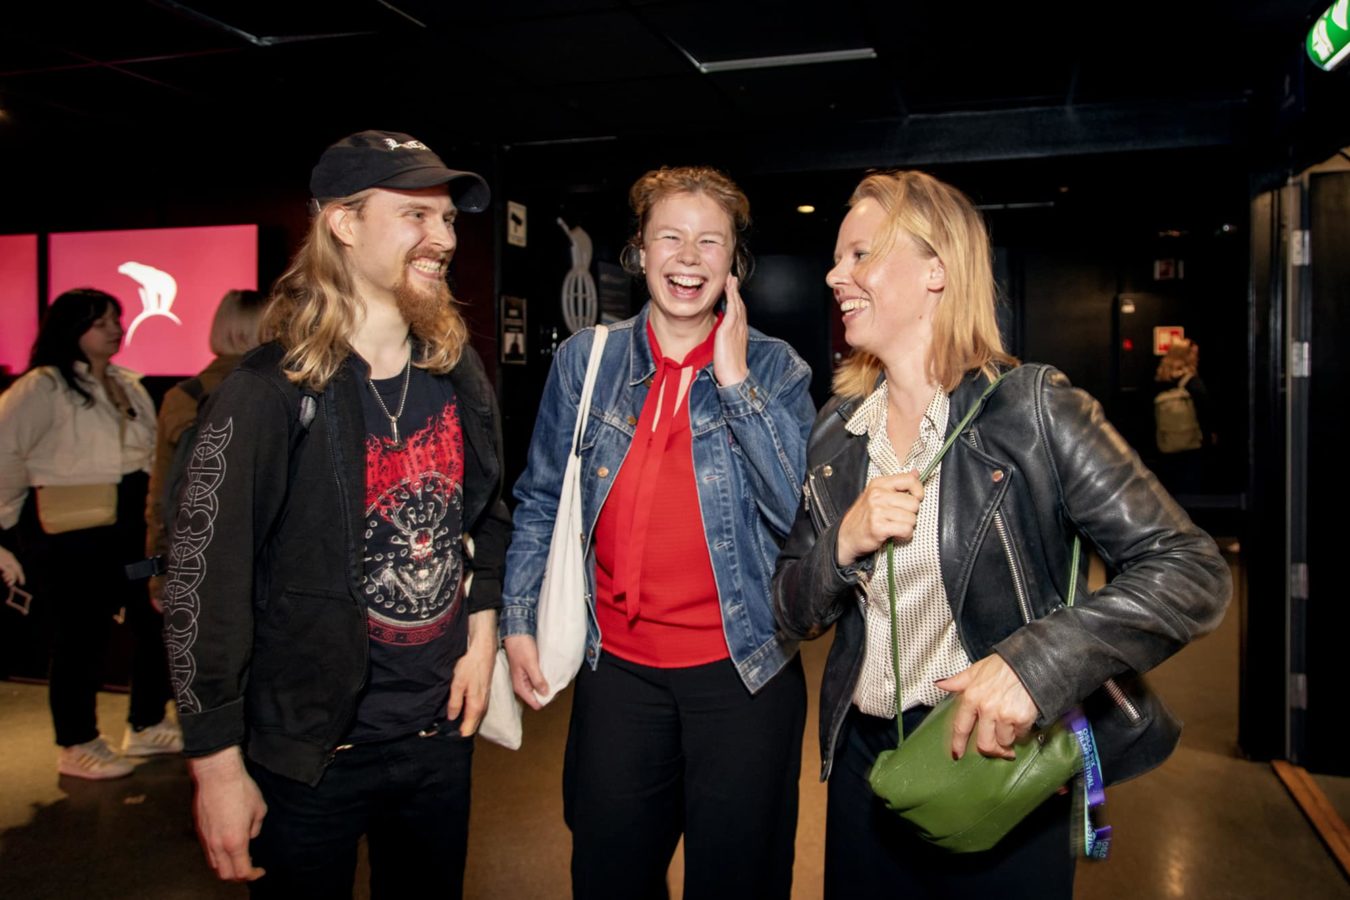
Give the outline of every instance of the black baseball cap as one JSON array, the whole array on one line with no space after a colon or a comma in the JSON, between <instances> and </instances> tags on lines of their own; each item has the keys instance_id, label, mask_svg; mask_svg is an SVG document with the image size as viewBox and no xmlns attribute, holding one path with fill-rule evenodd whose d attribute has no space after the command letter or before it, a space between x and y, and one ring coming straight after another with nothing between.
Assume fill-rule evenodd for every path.
<instances>
[{"instance_id":1,"label":"black baseball cap","mask_svg":"<svg viewBox=\"0 0 1350 900\"><path fill-rule=\"evenodd\" d=\"M310 181L311 194L316 200L323 201L349 196L365 189L378 187L396 190L419 189L447 184L457 209L467 212L479 212L487 208L490 201L490 190L485 180L476 173L448 168L437 155L421 142L404 133L368 130L345 137L327 148L313 169Z\"/></svg>"}]
</instances>

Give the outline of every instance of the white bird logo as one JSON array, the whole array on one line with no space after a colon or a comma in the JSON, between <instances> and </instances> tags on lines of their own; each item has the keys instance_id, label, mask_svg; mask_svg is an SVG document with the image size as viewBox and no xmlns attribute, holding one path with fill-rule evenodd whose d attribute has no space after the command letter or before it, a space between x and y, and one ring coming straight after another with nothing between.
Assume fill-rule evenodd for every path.
<instances>
[{"instance_id":1,"label":"white bird logo","mask_svg":"<svg viewBox=\"0 0 1350 900\"><path fill-rule=\"evenodd\" d=\"M176 280L170 274L148 265L133 261L127 261L120 265L116 271L135 280L139 286L138 291L143 307L142 311L136 315L128 329L125 340L127 345L131 344L134 334L140 323L153 316L165 316L181 327L182 321L170 310L176 298L178 287Z\"/></svg>"}]
</instances>

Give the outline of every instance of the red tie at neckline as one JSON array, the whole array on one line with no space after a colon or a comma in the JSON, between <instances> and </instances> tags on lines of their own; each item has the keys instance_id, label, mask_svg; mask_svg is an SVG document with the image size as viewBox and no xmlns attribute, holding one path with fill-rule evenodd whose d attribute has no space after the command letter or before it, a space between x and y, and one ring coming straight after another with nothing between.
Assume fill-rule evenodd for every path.
<instances>
[{"instance_id":1,"label":"red tie at neckline","mask_svg":"<svg viewBox=\"0 0 1350 900\"><path fill-rule=\"evenodd\" d=\"M640 615L642 563L645 553L648 528L669 440L681 406L686 410L696 373L712 361L715 337L723 316L719 314L710 335L681 361L665 357L649 321L647 325L647 336L657 367L636 428L626 465L638 465L636 487L627 498L632 504L619 507L619 522L628 526L618 533L630 536L630 540L619 540L615 554L613 599L616 604L622 604L631 625ZM691 370L691 376L683 397L680 391L684 370Z\"/></svg>"}]
</instances>

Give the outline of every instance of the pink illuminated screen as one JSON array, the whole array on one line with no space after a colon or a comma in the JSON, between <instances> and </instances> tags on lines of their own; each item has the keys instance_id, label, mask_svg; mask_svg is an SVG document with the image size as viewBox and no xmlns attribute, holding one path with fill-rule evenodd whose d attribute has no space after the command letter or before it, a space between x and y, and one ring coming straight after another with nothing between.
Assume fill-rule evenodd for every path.
<instances>
[{"instance_id":1,"label":"pink illuminated screen","mask_svg":"<svg viewBox=\"0 0 1350 900\"><path fill-rule=\"evenodd\" d=\"M49 238L48 276L49 300L74 287L94 287L116 296L123 306L124 346L113 362L147 375L191 375L201 370L213 357L209 347L210 328L216 307L226 290L257 288L257 225L246 225L51 234Z\"/></svg>"},{"instance_id":2,"label":"pink illuminated screen","mask_svg":"<svg viewBox=\"0 0 1350 900\"><path fill-rule=\"evenodd\" d=\"M37 333L39 316L38 303L37 236L32 234L22 235L0 235L0 335L0 365L17 375L26 369L32 345Z\"/></svg>"}]
</instances>

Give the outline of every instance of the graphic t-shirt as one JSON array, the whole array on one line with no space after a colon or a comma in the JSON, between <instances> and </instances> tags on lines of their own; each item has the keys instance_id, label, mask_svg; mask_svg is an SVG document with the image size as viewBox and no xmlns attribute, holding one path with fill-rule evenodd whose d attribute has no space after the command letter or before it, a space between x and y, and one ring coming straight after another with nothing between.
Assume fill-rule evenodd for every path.
<instances>
[{"instance_id":1,"label":"graphic t-shirt","mask_svg":"<svg viewBox=\"0 0 1350 900\"><path fill-rule=\"evenodd\" d=\"M368 680L348 742L379 740L412 734L444 716L454 665L467 646L467 619L459 590L463 572L461 541L463 513L463 437L454 393L447 380L434 378L423 370L411 368L406 401L398 418L399 444L393 444L389 419L367 384L361 385L366 429L365 568L362 589L367 604L370 663ZM372 381L389 412L398 411L404 382L402 373L393 378Z\"/></svg>"}]
</instances>

